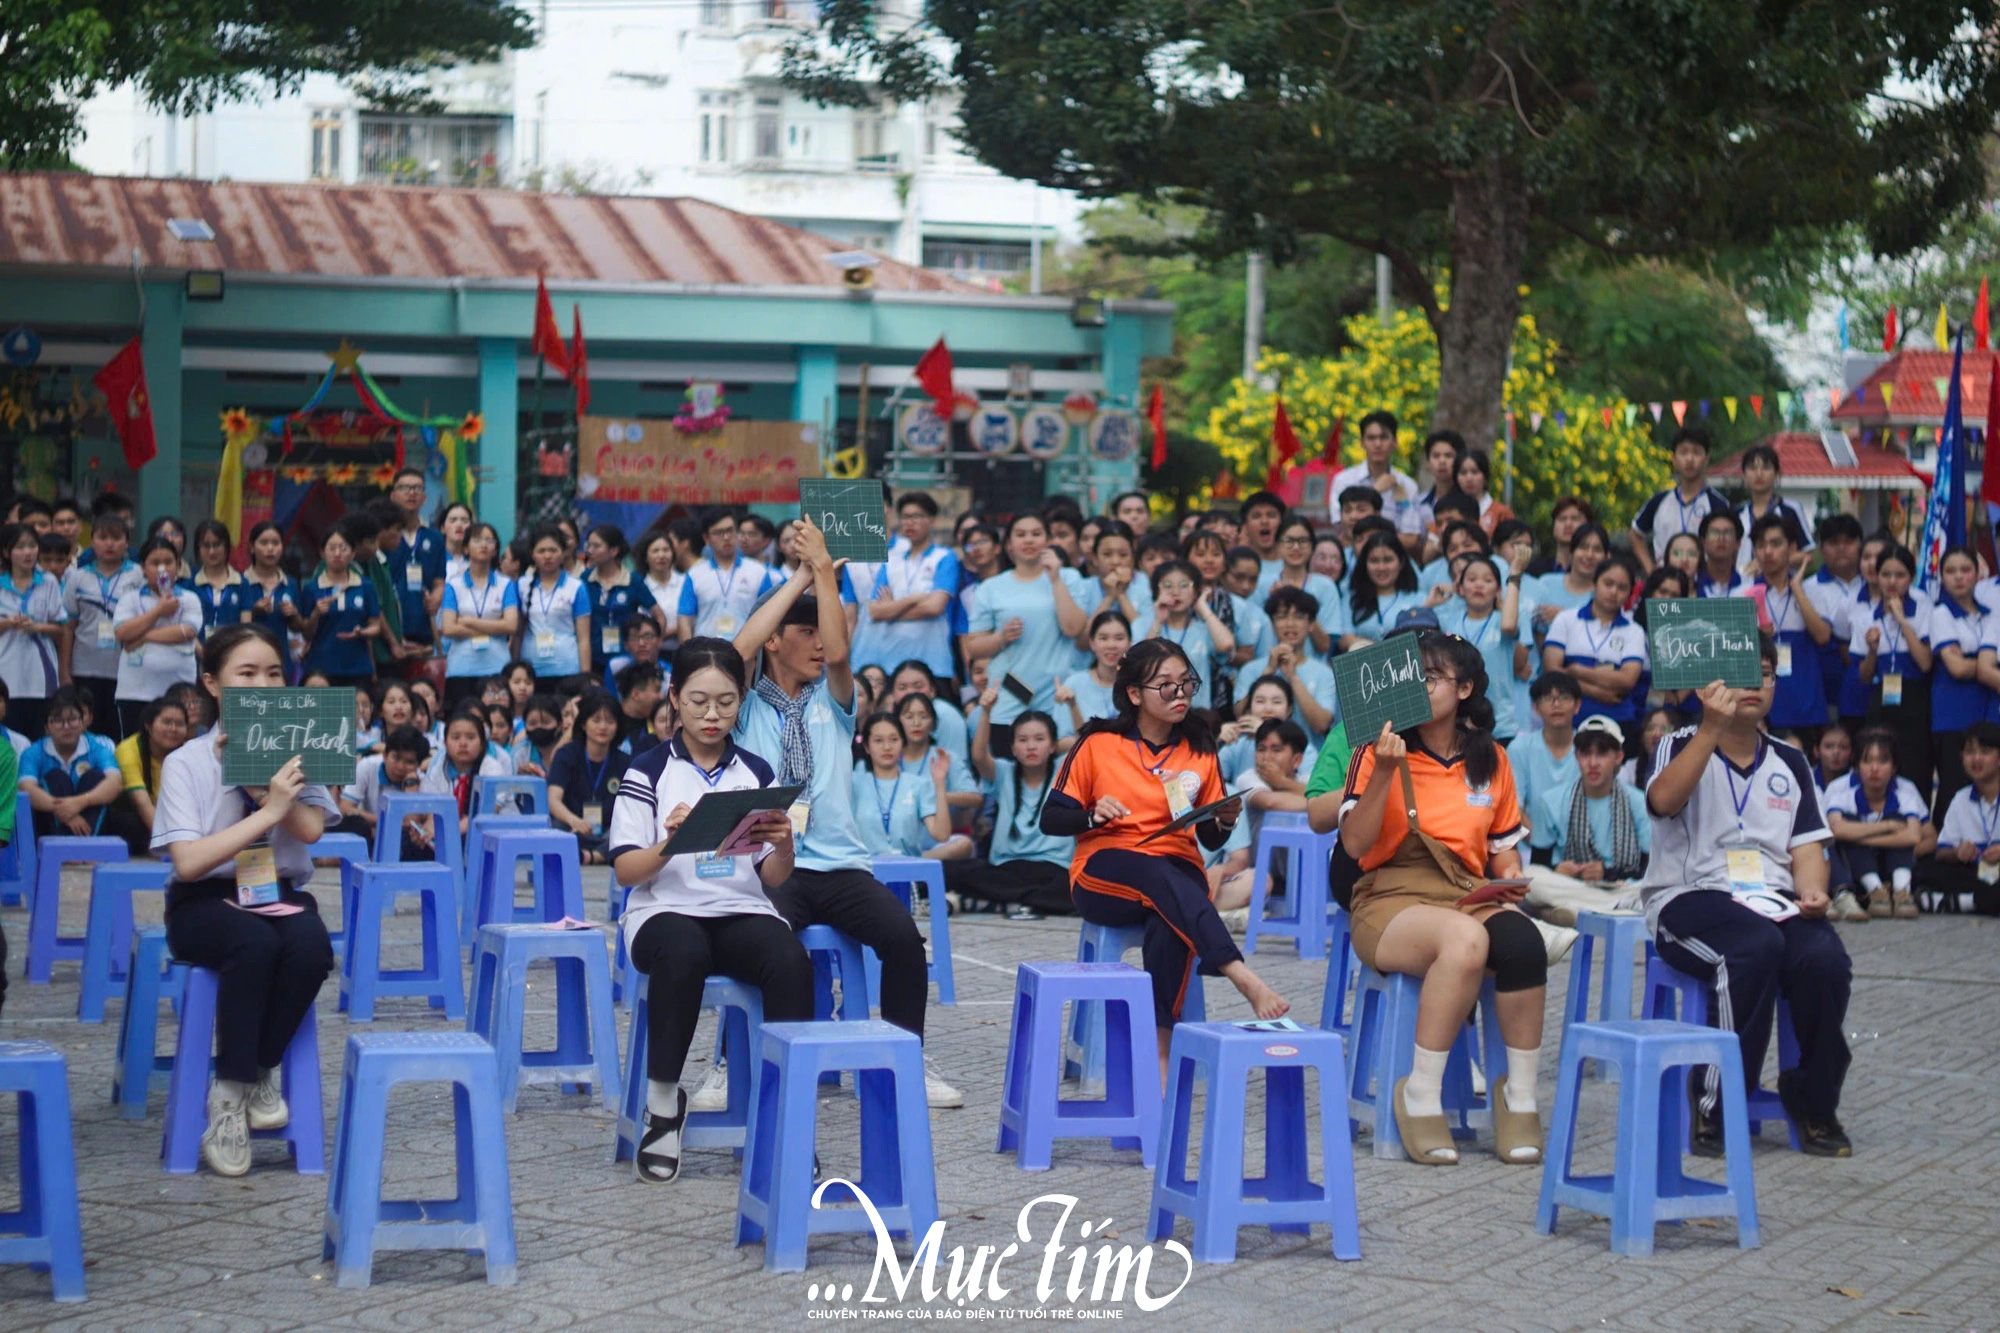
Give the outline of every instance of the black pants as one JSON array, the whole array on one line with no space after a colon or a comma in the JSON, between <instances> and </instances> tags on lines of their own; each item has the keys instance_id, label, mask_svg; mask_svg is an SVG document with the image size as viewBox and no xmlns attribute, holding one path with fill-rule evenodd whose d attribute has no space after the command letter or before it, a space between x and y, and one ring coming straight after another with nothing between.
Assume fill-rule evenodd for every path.
<instances>
[{"instance_id":1,"label":"black pants","mask_svg":"<svg viewBox=\"0 0 2000 1333\"><path fill-rule=\"evenodd\" d=\"M1076 911L1070 894L1068 865L1022 859L995 864L984 860L944 862L946 888L965 898L1006 905L1023 904L1040 913L1067 915Z\"/></svg>"},{"instance_id":2,"label":"black pants","mask_svg":"<svg viewBox=\"0 0 2000 1333\"><path fill-rule=\"evenodd\" d=\"M87 693L93 714L91 729L116 741L124 739L125 734L116 701L116 676L100 677L73 675L73 682ZM9 723L25 734L34 735L18 724L13 723L13 704L9 706Z\"/></svg>"},{"instance_id":3,"label":"black pants","mask_svg":"<svg viewBox=\"0 0 2000 1333\"><path fill-rule=\"evenodd\" d=\"M1833 926L1822 918L1795 917L1776 923L1737 903L1728 892L1701 890L1677 896L1660 910L1656 944L1663 959L1676 969L1708 981L1712 987L1711 1024L1739 1034L1746 1084L1758 1087L1780 994L1787 1000L1800 1059L1789 1084L1806 1116L1825 1119L1834 1115L1851 1058L1843 1027L1851 990L1851 962ZM1719 1076L1712 1066L1705 1073L1699 1100L1703 1114L1713 1116L1719 1103Z\"/></svg>"},{"instance_id":4,"label":"black pants","mask_svg":"<svg viewBox=\"0 0 2000 1333\"><path fill-rule=\"evenodd\" d=\"M818 871L797 868L793 876L768 895L795 931L813 924L826 924L874 950L881 962L880 1007L883 1020L923 1037L929 987L928 968L923 939L911 914L896 895L863 870Z\"/></svg>"},{"instance_id":5,"label":"black pants","mask_svg":"<svg viewBox=\"0 0 2000 1333\"><path fill-rule=\"evenodd\" d=\"M1217 975L1225 965L1242 960L1240 951L1210 900L1205 874L1199 866L1179 858L1119 849L1096 852L1087 860L1072 892L1076 908L1086 921L1104 926L1143 926L1142 960L1153 984L1156 1026L1170 1027L1177 1023L1197 955L1204 974Z\"/></svg>"},{"instance_id":6,"label":"black pants","mask_svg":"<svg viewBox=\"0 0 2000 1333\"><path fill-rule=\"evenodd\" d=\"M153 829L140 815L133 803L130 794L126 793L104 810L98 825L98 836L123 838L134 858L148 853Z\"/></svg>"},{"instance_id":7,"label":"black pants","mask_svg":"<svg viewBox=\"0 0 2000 1333\"><path fill-rule=\"evenodd\" d=\"M680 1079L699 1016L704 983L710 975L724 975L761 991L765 1021L810 1021L814 1011L814 974L810 959L790 925L781 917L758 914L700 918L662 911L645 919L633 940L630 953L637 968L648 976L647 1075L654 1082L673 1083Z\"/></svg>"},{"instance_id":8,"label":"black pants","mask_svg":"<svg viewBox=\"0 0 2000 1333\"><path fill-rule=\"evenodd\" d=\"M1915 878L1920 904L1930 911L1957 913L1962 910L1961 899L1969 899L1972 910L1984 915L2000 915L2000 884L1985 884L1978 879L1978 862L1962 863L1953 858L1941 855L1922 858L1917 862Z\"/></svg>"},{"instance_id":9,"label":"black pants","mask_svg":"<svg viewBox=\"0 0 2000 1333\"><path fill-rule=\"evenodd\" d=\"M60 798L76 796L93 790L102 783L105 773L86 764L73 776L65 769L51 769L43 775L40 784L51 797ZM36 812L33 817L36 837L70 836L74 831L65 825L59 826L53 812ZM108 807L93 807L79 813L89 827L88 836L102 832Z\"/></svg>"},{"instance_id":10,"label":"black pants","mask_svg":"<svg viewBox=\"0 0 2000 1333\"><path fill-rule=\"evenodd\" d=\"M1898 869L1913 869L1915 863L1914 850L1906 847L1883 847L1865 843L1850 842L1843 845L1841 850L1847 866L1849 884L1859 889L1865 876L1875 875L1883 886L1892 887L1892 875Z\"/></svg>"},{"instance_id":11,"label":"black pants","mask_svg":"<svg viewBox=\"0 0 2000 1333\"><path fill-rule=\"evenodd\" d=\"M306 908L305 912L275 918L246 911L221 898L205 897L173 902L166 914L167 939L175 959L218 971L216 1075L220 1078L248 1084L257 1080L260 1070L278 1067L286 1049L334 964L329 937L312 895L301 893L292 898Z\"/></svg>"},{"instance_id":12,"label":"black pants","mask_svg":"<svg viewBox=\"0 0 2000 1333\"><path fill-rule=\"evenodd\" d=\"M1901 702L1895 705L1883 704L1879 685L1873 691L1867 720L1868 726L1882 728L1892 732L1897 775L1908 779L1926 796L1931 792L1933 777L1933 755L1930 682L1927 677L1912 674L1904 679Z\"/></svg>"}]
</instances>

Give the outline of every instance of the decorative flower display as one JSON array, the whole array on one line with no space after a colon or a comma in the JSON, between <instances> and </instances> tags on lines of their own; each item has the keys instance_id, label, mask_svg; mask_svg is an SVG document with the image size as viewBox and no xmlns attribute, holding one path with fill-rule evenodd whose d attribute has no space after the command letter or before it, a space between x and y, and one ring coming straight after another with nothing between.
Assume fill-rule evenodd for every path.
<instances>
[{"instance_id":1,"label":"decorative flower display","mask_svg":"<svg viewBox=\"0 0 2000 1333\"><path fill-rule=\"evenodd\" d=\"M690 380L685 393L685 402L671 422L676 429L685 434L709 433L720 429L730 419L731 409L724 401L721 385L713 382L698 382Z\"/></svg>"},{"instance_id":2,"label":"decorative flower display","mask_svg":"<svg viewBox=\"0 0 2000 1333\"><path fill-rule=\"evenodd\" d=\"M397 469L393 463L385 463L375 468L369 475L369 484L386 489L392 485Z\"/></svg>"},{"instance_id":3,"label":"decorative flower display","mask_svg":"<svg viewBox=\"0 0 2000 1333\"><path fill-rule=\"evenodd\" d=\"M484 423L483 415L477 412L469 412L458 426L457 431L460 438L467 441L477 441L483 433Z\"/></svg>"}]
</instances>

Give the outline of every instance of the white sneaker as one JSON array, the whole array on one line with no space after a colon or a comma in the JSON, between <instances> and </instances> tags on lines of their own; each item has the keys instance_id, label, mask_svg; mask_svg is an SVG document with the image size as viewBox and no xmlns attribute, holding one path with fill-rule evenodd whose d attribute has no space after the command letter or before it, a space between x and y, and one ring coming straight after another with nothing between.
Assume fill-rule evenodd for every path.
<instances>
[{"instance_id":1,"label":"white sneaker","mask_svg":"<svg viewBox=\"0 0 2000 1333\"><path fill-rule=\"evenodd\" d=\"M282 1097L280 1071L276 1069L261 1070L259 1079L251 1088L247 1103L248 1127L252 1130L275 1130L285 1128L289 1122L289 1108Z\"/></svg>"},{"instance_id":2,"label":"white sneaker","mask_svg":"<svg viewBox=\"0 0 2000 1333\"><path fill-rule=\"evenodd\" d=\"M721 1112L727 1109L729 1088L726 1062L717 1059L710 1067L698 1089L691 1095L687 1109L691 1112Z\"/></svg>"},{"instance_id":3,"label":"white sneaker","mask_svg":"<svg viewBox=\"0 0 2000 1333\"><path fill-rule=\"evenodd\" d=\"M964 1106L963 1094L939 1075L927 1055L924 1062L925 1083L928 1106L934 1109L956 1109Z\"/></svg>"},{"instance_id":4,"label":"white sneaker","mask_svg":"<svg viewBox=\"0 0 2000 1333\"><path fill-rule=\"evenodd\" d=\"M1548 965L1553 966L1568 955L1579 933L1573 928L1552 925L1546 922L1531 918L1544 939Z\"/></svg>"},{"instance_id":5,"label":"white sneaker","mask_svg":"<svg viewBox=\"0 0 2000 1333\"><path fill-rule=\"evenodd\" d=\"M201 1157L216 1174L228 1177L239 1177L247 1174L251 1164L250 1142L246 1111L247 1099L223 1097L219 1087L211 1091L209 1102L209 1123L201 1141Z\"/></svg>"}]
</instances>

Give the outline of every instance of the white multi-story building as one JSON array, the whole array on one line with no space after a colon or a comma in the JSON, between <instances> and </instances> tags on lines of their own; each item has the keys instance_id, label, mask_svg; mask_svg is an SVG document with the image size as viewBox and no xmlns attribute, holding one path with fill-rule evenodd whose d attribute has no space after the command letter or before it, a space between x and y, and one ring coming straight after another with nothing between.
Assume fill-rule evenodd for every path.
<instances>
[{"instance_id":1,"label":"white multi-story building","mask_svg":"<svg viewBox=\"0 0 2000 1333\"><path fill-rule=\"evenodd\" d=\"M181 118L150 109L131 86L105 93L87 104L76 162L93 173L268 181L456 184L687 196L796 225L852 245L977 281L1028 270L1035 237L1047 243L1076 234L1079 205L1073 196L1001 176L975 161L954 138L955 114L949 103L886 105L863 111L815 105L783 87L779 77L783 45L813 23L812 7L792 0L541 0L537 45L491 64L440 71L430 82L439 115L398 115L371 108L354 88L327 76L310 76L296 94L220 106L212 114ZM884 21L894 21L918 0L884 0Z\"/></svg>"}]
</instances>

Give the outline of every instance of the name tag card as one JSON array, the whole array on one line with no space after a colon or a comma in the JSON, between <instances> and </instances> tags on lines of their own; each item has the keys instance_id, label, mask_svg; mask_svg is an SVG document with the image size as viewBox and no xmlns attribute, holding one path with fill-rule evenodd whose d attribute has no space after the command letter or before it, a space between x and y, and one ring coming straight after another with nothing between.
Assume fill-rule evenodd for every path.
<instances>
[{"instance_id":1,"label":"name tag card","mask_svg":"<svg viewBox=\"0 0 2000 1333\"><path fill-rule=\"evenodd\" d=\"M228 739L223 752L224 781L231 785L264 786L293 755L301 756L307 783L349 785L356 779L354 688L297 689L281 688L237 688L222 692L220 727Z\"/></svg>"}]
</instances>

